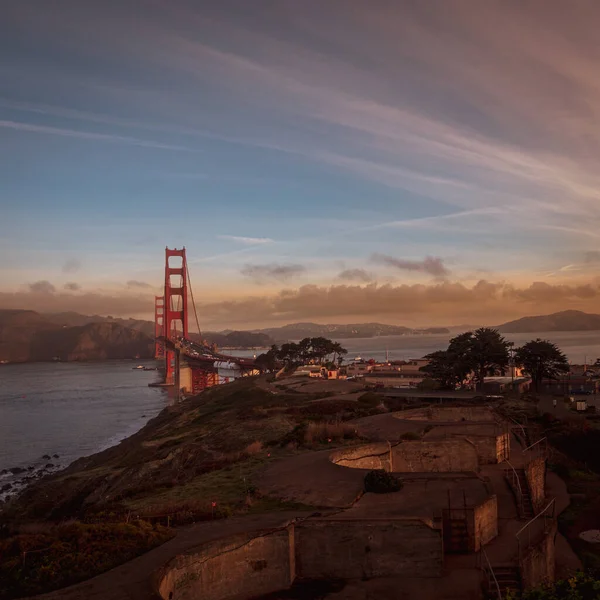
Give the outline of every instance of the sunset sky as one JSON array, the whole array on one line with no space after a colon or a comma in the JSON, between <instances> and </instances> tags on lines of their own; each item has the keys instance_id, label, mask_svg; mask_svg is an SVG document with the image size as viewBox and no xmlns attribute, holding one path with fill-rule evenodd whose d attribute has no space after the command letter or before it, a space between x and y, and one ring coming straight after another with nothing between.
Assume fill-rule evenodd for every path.
<instances>
[{"instance_id":1,"label":"sunset sky","mask_svg":"<svg viewBox=\"0 0 600 600\"><path fill-rule=\"evenodd\" d=\"M497 324L510 318L572 308L600 313L600 2L596 0L484 0L210 0L3 0L0 11L0 307L152 318L153 300L163 281L164 247L186 247L201 326L246 328L306 320L325 322L377 321L406 325Z\"/></svg>"}]
</instances>

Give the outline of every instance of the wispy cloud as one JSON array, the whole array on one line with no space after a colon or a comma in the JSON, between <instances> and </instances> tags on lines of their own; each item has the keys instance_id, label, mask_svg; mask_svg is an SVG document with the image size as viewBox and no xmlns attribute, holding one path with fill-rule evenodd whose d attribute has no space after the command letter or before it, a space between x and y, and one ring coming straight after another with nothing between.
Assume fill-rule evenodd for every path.
<instances>
[{"instance_id":1,"label":"wispy cloud","mask_svg":"<svg viewBox=\"0 0 600 600\"><path fill-rule=\"evenodd\" d=\"M399 259L385 254L374 253L371 257L372 262L400 270L407 271L424 273L436 277L447 277L450 273L449 269L445 266L442 258L429 256L422 260L413 260Z\"/></svg>"},{"instance_id":2,"label":"wispy cloud","mask_svg":"<svg viewBox=\"0 0 600 600\"><path fill-rule=\"evenodd\" d=\"M78 271L81 267L81 262L74 258L66 260L62 267L62 273L73 273Z\"/></svg>"},{"instance_id":3,"label":"wispy cloud","mask_svg":"<svg viewBox=\"0 0 600 600\"><path fill-rule=\"evenodd\" d=\"M81 285L75 282L68 282L64 284L63 288L68 291L77 291L81 290Z\"/></svg>"},{"instance_id":4,"label":"wispy cloud","mask_svg":"<svg viewBox=\"0 0 600 600\"><path fill-rule=\"evenodd\" d=\"M53 284L46 280L42 280L29 284L28 287L30 292L36 294L44 294L42 295L52 294L56 292L56 288Z\"/></svg>"},{"instance_id":5,"label":"wispy cloud","mask_svg":"<svg viewBox=\"0 0 600 600\"><path fill-rule=\"evenodd\" d=\"M258 245L269 244L274 242L274 240L270 238L259 237L251 237L228 235L218 235L217 237L220 239L234 242L246 245Z\"/></svg>"},{"instance_id":6,"label":"wispy cloud","mask_svg":"<svg viewBox=\"0 0 600 600\"><path fill-rule=\"evenodd\" d=\"M149 289L153 287L152 285L148 283L143 281L133 280L129 280L126 285L128 288L133 289Z\"/></svg>"},{"instance_id":7,"label":"wispy cloud","mask_svg":"<svg viewBox=\"0 0 600 600\"><path fill-rule=\"evenodd\" d=\"M55 135L65 137L130 145L157 149L181 151L195 151L190 148L134 138L118 135L106 134L47 126L21 122L0 120L0 128L10 129L23 132L50 135Z\"/></svg>"},{"instance_id":8,"label":"wispy cloud","mask_svg":"<svg viewBox=\"0 0 600 600\"><path fill-rule=\"evenodd\" d=\"M284 282L289 280L293 277L300 275L306 272L306 267L299 264L247 264L240 270L241 274L254 280L260 283L266 280L275 280Z\"/></svg>"},{"instance_id":9,"label":"wispy cloud","mask_svg":"<svg viewBox=\"0 0 600 600\"><path fill-rule=\"evenodd\" d=\"M373 281L373 276L367 271L363 269L357 268L353 268L351 269L346 269L342 271L338 274L338 278L343 280L350 281L366 283Z\"/></svg>"}]
</instances>

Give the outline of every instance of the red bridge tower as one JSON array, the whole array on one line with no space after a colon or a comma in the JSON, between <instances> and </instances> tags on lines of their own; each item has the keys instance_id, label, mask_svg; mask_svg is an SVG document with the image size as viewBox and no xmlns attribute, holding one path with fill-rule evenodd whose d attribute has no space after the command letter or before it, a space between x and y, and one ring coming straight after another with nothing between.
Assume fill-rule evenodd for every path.
<instances>
[{"instance_id":1,"label":"red bridge tower","mask_svg":"<svg viewBox=\"0 0 600 600\"><path fill-rule=\"evenodd\" d=\"M164 305L164 297L160 296L155 296L155 359L160 359L164 358L164 342L159 341L159 339L163 334Z\"/></svg>"},{"instance_id":2,"label":"red bridge tower","mask_svg":"<svg viewBox=\"0 0 600 600\"><path fill-rule=\"evenodd\" d=\"M165 277L164 293L163 316L162 320L164 337L173 341L180 337L188 338L188 286L186 252L185 247L179 250L166 248ZM175 351L165 348L164 352L165 360L165 383L170 384L174 383L175 362L176 358ZM175 265L170 260L180 258L181 262Z\"/></svg>"}]
</instances>

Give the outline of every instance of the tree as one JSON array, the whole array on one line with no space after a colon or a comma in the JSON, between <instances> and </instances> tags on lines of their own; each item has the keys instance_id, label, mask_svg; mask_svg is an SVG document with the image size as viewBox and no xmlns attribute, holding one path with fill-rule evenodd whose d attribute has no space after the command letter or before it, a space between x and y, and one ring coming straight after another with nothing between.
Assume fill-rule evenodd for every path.
<instances>
[{"instance_id":1,"label":"tree","mask_svg":"<svg viewBox=\"0 0 600 600\"><path fill-rule=\"evenodd\" d=\"M481 328L473 332L466 332L451 339L447 350L434 352L424 357L430 360L429 364L420 369L429 376L439 382L441 387L447 389L455 389L463 384L472 371L481 390L483 386L484 378L489 375L503 371L507 366L509 361L508 350L509 344L496 330L488 328Z\"/></svg>"},{"instance_id":2,"label":"tree","mask_svg":"<svg viewBox=\"0 0 600 600\"><path fill-rule=\"evenodd\" d=\"M256 357L255 362L255 366L263 373L267 371L273 371L279 369L279 364L278 359L279 349L277 345L272 345L270 349L265 353L263 353Z\"/></svg>"},{"instance_id":3,"label":"tree","mask_svg":"<svg viewBox=\"0 0 600 600\"><path fill-rule=\"evenodd\" d=\"M427 365L419 369L424 372L432 379L438 382L441 388L453 390L462 385L473 368L473 362L471 356L471 343L473 335L472 332L466 332L451 339L447 350L434 352L424 356L431 362Z\"/></svg>"},{"instance_id":4,"label":"tree","mask_svg":"<svg viewBox=\"0 0 600 600\"><path fill-rule=\"evenodd\" d=\"M515 357L516 362L532 379L533 386L535 391L538 392L543 379L557 379L562 374L569 372L569 364L567 358L557 346L549 341L538 338L536 340L532 340L516 350Z\"/></svg>"},{"instance_id":5,"label":"tree","mask_svg":"<svg viewBox=\"0 0 600 600\"><path fill-rule=\"evenodd\" d=\"M509 343L505 339L497 330L490 328L478 328L471 336L468 343L468 357L473 369L479 389L482 391L485 377L491 375L504 372L509 363Z\"/></svg>"},{"instance_id":6,"label":"tree","mask_svg":"<svg viewBox=\"0 0 600 600\"><path fill-rule=\"evenodd\" d=\"M437 351L429 354L424 357L429 360L428 364L420 368L420 371L426 373L429 378L438 382L441 389L447 389L452 390L456 389L458 383L454 367L454 361L450 358L448 350L444 351Z\"/></svg>"}]
</instances>

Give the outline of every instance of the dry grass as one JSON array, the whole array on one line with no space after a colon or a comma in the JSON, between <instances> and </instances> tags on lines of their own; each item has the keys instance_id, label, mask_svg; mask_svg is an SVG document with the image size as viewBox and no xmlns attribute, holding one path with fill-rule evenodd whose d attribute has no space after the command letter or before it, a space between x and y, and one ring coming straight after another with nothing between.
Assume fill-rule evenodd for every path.
<instances>
[{"instance_id":1,"label":"dry grass","mask_svg":"<svg viewBox=\"0 0 600 600\"><path fill-rule=\"evenodd\" d=\"M263 451L263 444L262 442L257 440L248 445L243 452L247 456L252 456L257 454Z\"/></svg>"},{"instance_id":2,"label":"dry grass","mask_svg":"<svg viewBox=\"0 0 600 600\"><path fill-rule=\"evenodd\" d=\"M358 433L355 427L347 423L337 421L335 422L311 422L307 425L304 438L305 444L310 445L317 442L331 442L346 439L350 439L358 437Z\"/></svg>"}]
</instances>

